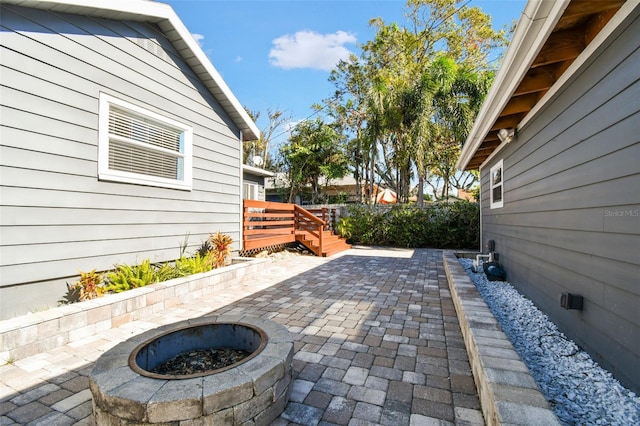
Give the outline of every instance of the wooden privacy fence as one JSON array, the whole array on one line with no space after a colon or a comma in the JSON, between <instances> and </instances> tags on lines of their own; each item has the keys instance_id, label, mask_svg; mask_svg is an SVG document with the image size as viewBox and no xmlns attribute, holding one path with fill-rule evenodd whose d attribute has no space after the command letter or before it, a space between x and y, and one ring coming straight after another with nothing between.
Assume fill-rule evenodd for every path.
<instances>
[{"instance_id":1,"label":"wooden privacy fence","mask_svg":"<svg viewBox=\"0 0 640 426\"><path fill-rule=\"evenodd\" d=\"M299 241L318 256L328 256L351 247L343 239L333 234L330 223L335 220L335 211L326 208L309 211L295 204L270 202L254 200L244 200L243 223L243 250L251 250Z\"/></svg>"}]
</instances>

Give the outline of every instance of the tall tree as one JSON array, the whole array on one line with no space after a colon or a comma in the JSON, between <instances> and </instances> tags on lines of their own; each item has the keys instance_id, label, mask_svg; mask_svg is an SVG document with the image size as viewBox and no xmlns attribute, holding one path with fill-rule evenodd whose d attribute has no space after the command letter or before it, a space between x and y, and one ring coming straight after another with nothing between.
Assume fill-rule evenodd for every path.
<instances>
[{"instance_id":1,"label":"tall tree","mask_svg":"<svg viewBox=\"0 0 640 426\"><path fill-rule=\"evenodd\" d=\"M307 120L299 123L293 131L289 139L289 143L282 146L280 152L284 170L286 171L290 188L289 195L289 202L294 202L295 196L301 193L305 187L311 186L312 203L318 203L320 199L320 181L323 176L327 180L345 177L348 170L348 162L343 150L341 137L332 126L326 124L320 117L313 120Z\"/></svg>"},{"instance_id":2,"label":"tall tree","mask_svg":"<svg viewBox=\"0 0 640 426\"><path fill-rule=\"evenodd\" d=\"M349 61L340 61L329 77L329 81L335 84L336 89L333 96L326 101L328 115L333 118L338 133L352 135L348 139L346 152L351 161L351 165L353 169L353 175L356 182L356 190L361 202L371 199L373 190L372 186L366 183L370 181L369 173L373 161L370 148L370 140L363 131L367 120L365 107L365 103L367 99L368 79L365 68L361 64L355 55L351 55Z\"/></svg>"},{"instance_id":3,"label":"tall tree","mask_svg":"<svg viewBox=\"0 0 640 426\"><path fill-rule=\"evenodd\" d=\"M429 130L417 145L415 161L421 180L419 184L426 181L426 177L430 174L436 178L441 178L443 185L441 195L434 191L437 198L448 198L450 186L455 183L466 182L469 177L476 178L467 174L466 179L456 179L455 166L461 147L469 132L486 93L492 73L480 73L471 69L464 63L458 64L451 57L440 55L431 65L423 77L431 82L432 94L430 109L430 118L427 124Z\"/></svg>"},{"instance_id":4,"label":"tall tree","mask_svg":"<svg viewBox=\"0 0 640 426\"><path fill-rule=\"evenodd\" d=\"M370 21L376 30L376 37L363 45L361 56L340 64L332 74L331 79L338 90L329 101L344 123L357 116L357 137L353 138L358 153L368 153L357 158L369 158L366 176L367 183L373 183L376 174L389 186L397 190L401 200L407 200L409 193L409 183L414 169L421 183L433 173L450 175L455 159L448 155L436 158L432 151L439 149L450 152L450 145L461 144L464 140L482 99L488 78L495 66L488 60L491 50L506 45L506 30L493 31L490 17L477 8L470 8L455 0L408 0L406 8L407 25L385 24L380 18ZM435 162L450 159L446 167L434 167ZM364 170L358 162L358 170Z\"/></svg>"}]
</instances>

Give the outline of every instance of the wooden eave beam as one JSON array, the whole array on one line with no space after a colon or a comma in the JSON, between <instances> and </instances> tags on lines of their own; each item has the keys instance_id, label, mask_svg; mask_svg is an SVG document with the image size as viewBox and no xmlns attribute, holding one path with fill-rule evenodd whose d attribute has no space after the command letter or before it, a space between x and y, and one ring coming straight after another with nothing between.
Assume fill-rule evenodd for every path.
<instances>
[{"instance_id":1,"label":"wooden eave beam","mask_svg":"<svg viewBox=\"0 0 640 426\"><path fill-rule=\"evenodd\" d=\"M470 161L465 170L469 171L474 170L478 170L482 164L488 157L489 156L484 157L480 157L476 156Z\"/></svg>"},{"instance_id":2,"label":"wooden eave beam","mask_svg":"<svg viewBox=\"0 0 640 426\"><path fill-rule=\"evenodd\" d=\"M518 96L548 90L556 80L555 67L551 66L542 67L531 69L527 72L520 84L517 88L512 96Z\"/></svg>"},{"instance_id":3,"label":"wooden eave beam","mask_svg":"<svg viewBox=\"0 0 640 426\"><path fill-rule=\"evenodd\" d=\"M527 94L518 96L513 96L503 110L500 115L502 116L506 115L510 115L519 113L528 112L532 109L540 98L539 93L541 92L535 92Z\"/></svg>"},{"instance_id":4,"label":"wooden eave beam","mask_svg":"<svg viewBox=\"0 0 640 426\"><path fill-rule=\"evenodd\" d=\"M524 117L524 114L520 113L519 114L515 114L504 116L500 116L493 125L491 129L493 131L497 131L504 128L515 128L518 124Z\"/></svg>"},{"instance_id":5,"label":"wooden eave beam","mask_svg":"<svg viewBox=\"0 0 640 426\"><path fill-rule=\"evenodd\" d=\"M563 21L572 20L586 16L597 14L609 10L618 10L625 2L625 0L572 0L565 10L559 23L559 27Z\"/></svg>"},{"instance_id":6,"label":"wooden eave beam","mask_svg":"<svg viewBox=\"0 0 640 426\"><path fill-rule=\"evenodd\" d=\"M585 41L587 45L594 39L597 35L616 13L619 9L619 7L614 9L609 9L600 13L591 16L588 22L585 26Z\"/></svg>"},{"instance_id":7,"label":"wooden eave beam","mask_svg":"<svg viewBox=\"0 0 640 426\"><path fill-rule=\"evenodd\" d=\"M492 153L499 144L500 143L497 143L493 144L485 146L482 147L477 150L478 155L488 155Z\"/></svg>"},{"instance_id":8,"label":"wooden eave beam","mask_svg":"<svg viewBox=\"0 0 640 426\"><path fill-rule=\"evenodd\" d=\"M484 143L493 142L499 143L499 139L497 135L498 133L498 131L490 131L485 138L483 142L484 145Z\"/></svg>"},{"instance_id":9,"label":"wooden eave beam","mask_svg":"<svg viewBox=\"0 0 640 426\"><path fill-rule=\"evenodd\" d=\"M559 31L552 33L532 64L532 68L535 68L551 64L573 60L579 56L586 46L584 34L586 29L582 26L570 29Z\"/></svg>"},{"instance_id":10,"label":"wooden eave beam","mask_svg":"<svg viewBox=\"0 0 640 426\"><path fill-rule=\"evenodd\" d=\"M471 170L478 169L479 167L491 154L500 144L499 140L489 142L485 140L480 147L476 152L473 157L470 161L465 170Z\"/></svg>"},{"instance_id":11,"label":"wooden eave beam","mask_svg":"<svg viewBox=\"0 0 640 426\"><path fill-rule=\"evenodd\" d=\"M626 0L572 0L555 28L525 76L478 149L467 165L465 170L473 170L478 169L500 143L497 137L498 129L516 127L521 120L537 103L571 64L617 12Z\"/></svg>"}]
</instances>

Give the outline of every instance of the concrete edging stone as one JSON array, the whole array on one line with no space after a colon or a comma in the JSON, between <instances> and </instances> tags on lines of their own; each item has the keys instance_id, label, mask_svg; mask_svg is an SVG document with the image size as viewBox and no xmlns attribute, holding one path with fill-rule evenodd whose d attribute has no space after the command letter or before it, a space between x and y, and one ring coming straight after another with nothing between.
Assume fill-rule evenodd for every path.
<instances>
[{"instance_id":1,"label":"concrete edging stone","mask_svg":"<svg viewBox=\"0 0 640 426\"><path fill-rule=\"evenodd\" d=\"M455 253L451 251L443 251L443 261L452 297L457 313L486 424L491 425L517 424L522 425L562 425L553 412L526 365L516 351L459 261Z\"/></svg>"},{"instance_id":2,"label":"concrete edging stone","mask_svg":"<svg viewBox=\"0 0 640 426\"><path fill-rule=\"evenodd\" d=\"M223 291L228 283L237 279L258 274L270 259L234 258L235 263L208 272L175 279L91 300L53 308L47 310L0 321L0 362L14 361L54 349L99 333L162 311L166 308L195 301L208 294Z\"/></svg>"}]
</instances>

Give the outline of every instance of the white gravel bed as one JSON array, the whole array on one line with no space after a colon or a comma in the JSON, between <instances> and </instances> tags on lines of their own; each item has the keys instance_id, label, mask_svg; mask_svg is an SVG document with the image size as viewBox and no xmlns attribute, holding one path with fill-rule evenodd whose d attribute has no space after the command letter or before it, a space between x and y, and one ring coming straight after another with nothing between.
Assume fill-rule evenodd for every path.
<instances>
[{"instance_id":1,"label":"white gravel bed","mask_svg":"<svg viewBox=\"0 0 640 426\"><path fill-rule=\"evenodd\" d=\"M509 282L489 281L483 272L476 273L472 271L473 260L461 258L460 261L517 351L527 365L554 412L563 423L569 425L640 425L640 397L620 384L610 373L601 367L585 352L558 330L557 326L528 299L521 295Z\"/></svg>"}]
</instances>

